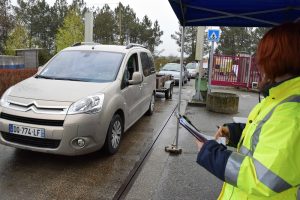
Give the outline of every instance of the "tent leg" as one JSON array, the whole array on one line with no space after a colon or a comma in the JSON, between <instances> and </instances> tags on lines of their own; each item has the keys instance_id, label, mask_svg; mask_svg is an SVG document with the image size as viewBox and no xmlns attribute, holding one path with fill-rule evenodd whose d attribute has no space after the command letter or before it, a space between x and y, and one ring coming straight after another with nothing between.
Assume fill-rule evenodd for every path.
<instances>
[{"instance_id":1,"label":"tent leg","mask_svg":"<svg viewBox=\"0 0 300 200\"><path fill-rule=\"evenodd\" d=\"M183 68L183 64L184 46L185 28L185 26L182 26L181 49L181 56L180 63L181 67L180 71L179 88L179 92L178 107L178 111L176 112L180 113L181 97L182 86L183 80L182 81ZM165 147L165 151L176 154L180 154L182 153L182 149L178 147L179 133L179 119L177 119L177 124L176 133L175 144L170 145Z\"/></svg>"}]
</instances>

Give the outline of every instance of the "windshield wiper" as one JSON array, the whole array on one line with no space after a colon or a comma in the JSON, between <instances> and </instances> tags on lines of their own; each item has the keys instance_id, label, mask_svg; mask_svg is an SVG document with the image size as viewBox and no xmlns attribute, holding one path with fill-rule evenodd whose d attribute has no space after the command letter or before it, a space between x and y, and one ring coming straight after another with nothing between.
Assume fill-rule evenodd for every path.
<instances>
[{"instance_id":1,"label":"windshield wiper","mask_svg":"<svg viewBox=\"0 0 300 200\"><path fill-rule=\"evenodd\" d=\"M38 75L34 78L52 79L50 80L61 80L76 81L84 81L80 79L71 78L67 78L53 77L46 76L40 75Z\"/></svg>"},{"instance_id":2,"label":"windshield wiper","mask_svg":"<svg viewBox=\"0 0 300 200\"><path fill-rule=\"evenodd\" d=\"M39 78L48 79L55 79L55 78L41 75L37 75L36 77L35 75L35 78Z\"/></svg>"},{"instance_id":3,"label":"windshield wiper","mask_svg":"<svg viewBox=\"0 0 300 200\"><path fill-rule=\"evenodd\" d=\"M58 80L62 80L75 81L85 81L81 79L71 78L58 78L58 77L54 79Z\"/></svg>"}]
</instances>

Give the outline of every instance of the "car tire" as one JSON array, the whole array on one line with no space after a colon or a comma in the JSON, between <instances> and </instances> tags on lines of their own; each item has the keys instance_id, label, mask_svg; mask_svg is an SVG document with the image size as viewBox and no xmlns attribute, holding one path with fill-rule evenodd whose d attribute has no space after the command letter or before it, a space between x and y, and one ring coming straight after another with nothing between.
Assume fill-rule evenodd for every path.
<instances>
[{"instance_id":1,"label":"car tire","mask_svg":"<svg viewBox=\"0 0 300 200\"><path fill-rule=\"evenodd\" d=\"M184 81L185 85L188 81L187 77Z\"/></svg>"},{"instance_id":2,"label":"car tire","mask_svg":"<svg viewBox=\"0 0 300 200\"><path fill-rule=\"evenodd\" d=\"M111 155L115 154L118 151L123 133L124 129L124 126L123 121L119 114L115 114L112 119L109 126L106 138L105 145L105 149L108 154Z\"/></svg>"},{"instance_id":3,"label":"car tire","mask_svg":"<svg viewBox=\"0 0 300 200\"><path fill-rule=\"evenodd\" d=\"M149 102L149 107L146 113L146 115L150 116L151 115L152 115L154 111L155 101L155 94L153 93L151 97L150 104Z\"/></svg>"},{"instance_id":4,"label":"car tire","mask_svg":"<svg viewBox=\"0 0 300 200\"><path fill-rule=\"evenodd\" d=\"M168 99L172 99L173 89L173 84L171 84L169 89L165 91L165 98Z\"/></svg>"}]
</instances>

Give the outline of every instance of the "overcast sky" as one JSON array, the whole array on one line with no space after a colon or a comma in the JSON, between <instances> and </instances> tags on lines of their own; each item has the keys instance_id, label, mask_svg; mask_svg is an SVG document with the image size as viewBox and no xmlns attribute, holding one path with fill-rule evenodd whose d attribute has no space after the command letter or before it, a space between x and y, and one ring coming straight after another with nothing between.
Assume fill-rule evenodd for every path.
<instances>
[{"instance_id":1,"label":"overcast sky","mask_svg":"<svg viewBox=\"0 0 300 200\"><path fill-rule=\"evenodd\" d=\"M178 21L168 1L169 0L85 0L88 7L102 7L106 2L113 10L118 4L120 1L124 6L129 5L136 13L138 18L141 19L146 15L150 18L153 23L157 19L161 28L164 33L161 39L164 42L156 50L163 50L161 54L167 56L171 55L175 56L179 56L178 47L175 42L175 40L171 39L171 34L172 34L179 29L178 25ZM52 6L55 0L45 0ZM16 5L17 0L12 0L12 4ZM69 4L73 0L67 0Z\"/></svg>"}]
</instances>

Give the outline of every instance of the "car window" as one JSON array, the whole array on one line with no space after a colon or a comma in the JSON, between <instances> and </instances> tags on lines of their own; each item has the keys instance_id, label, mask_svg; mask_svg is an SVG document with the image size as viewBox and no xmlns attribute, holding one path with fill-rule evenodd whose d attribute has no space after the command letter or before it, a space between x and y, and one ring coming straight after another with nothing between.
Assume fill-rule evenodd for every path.
<instances>
[{"instance_id":1,"label":"car window","mask_svg":"<svg viewBox=\"0 0 300 200\"><path fill-rule=\"evenodd\" d=\"M131 55L128 60L126 66L124 73L122 82L121 87L121 89L125 88L127 85L128 80L131 80L134 72L139 71L138 58L137 54L136 53L132 55Z\"/></svg>"},{"instance_id":2,"label":"car window","mask_svg":"<svg viewBox=\"0 0 300 200\"><path fill-rule=\"evenodd\" d=\"M141 60L144 76L148 76L154 73L155 73L155 71L153 57L151 56L152 55L145 52L141 52L140 57L141 55Z\"/></svg>"},{"instance_id":3,"label":"car window","mask_svg":"<svg viewBox=\"0 0 300 200\"><path fill-rule=\"evenodd\" d=\"M140 53L140 54L142 66L144 76L149 76L150 74L150 70L151 72L149 60L147 53L143 52Z\"/></svg>"},{"instance_id":4,"label":"car window","mask_svg":"<svg viewBox=\"0 0 300 200\"><path fill-rule=\"evenodd\" d=\"M151 73L155 73L155 68L153 56L149 53L146 55L148 55L150 67L150 71Z\"/></svg>"},{"instance_id":5,"label":"car window","mask_svg":"<svg viewBox=\"0 0 300 200\"><path fill-rule=\"evenodd\" d=\"M126 68L125 72L126 70L128 80L131 80L132 78L133 73L137 71L139 71L138 60L137 54L136 53L132 55L131 55L129 59L128 60L126 67Z\"/></svg>"},{"instance_id":6,"label":"car window","mask_svg":"<svg viewBox=\"0 0 300 200\"><path fill-rule=\"evenodd\" d=\"M110 82L115 80L121 64L124 55L120 53L111 52L91 51L62 51L56 56L46 65L44 70L41 72L40 76L47 78L63 80L72 80L94 82Z\"/></svg>"}]
</instances>

